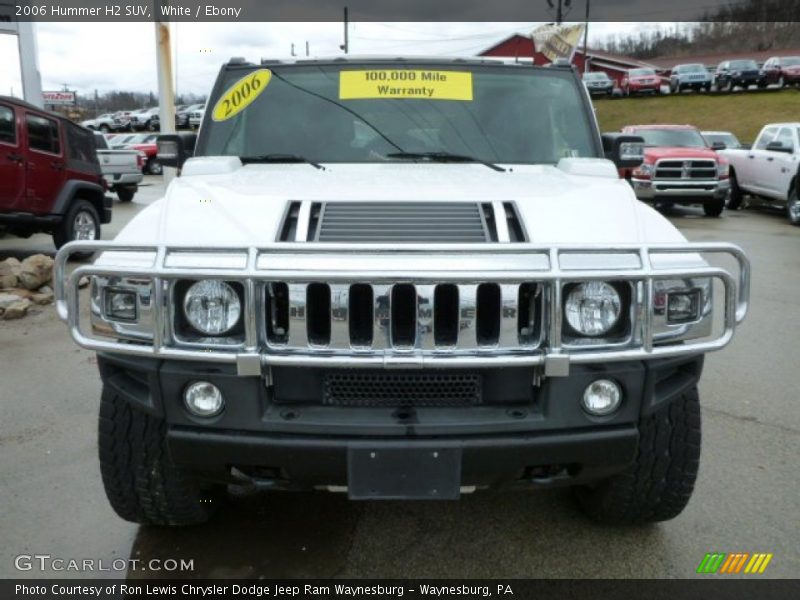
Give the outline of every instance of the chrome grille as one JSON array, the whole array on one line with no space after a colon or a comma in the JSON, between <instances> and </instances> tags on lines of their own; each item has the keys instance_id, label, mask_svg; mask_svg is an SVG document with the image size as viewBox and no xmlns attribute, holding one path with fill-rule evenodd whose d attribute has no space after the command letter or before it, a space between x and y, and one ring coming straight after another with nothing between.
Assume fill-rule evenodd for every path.
<instances>
[{"instance_id":1,"label":"chrome grille","mask_svg":"<svg viewBox=\"0 0 800 600\"><path fill-rule=\"evenodd\" d=\"M655 175L655 179L703 179L705 180L717 178L717 166L715 161L711 160L678 160L670 159L658 161L656 165Z\"/></svg>"},{"instance_id":2,"label":"chrome grille","mask_svg":"<svg viewBox=\"0 0 800 600\"><path fill-rule=\"evenodd\" d=\"M457 352L462 350L536 348L540 342L542 311L540 285L530 282L508 283L475 282L439 284L402 282L373 284L364 283L270 282L265 286L267 343L273 348L290 350L405 351Z\"/></svg>"}]
</instances>

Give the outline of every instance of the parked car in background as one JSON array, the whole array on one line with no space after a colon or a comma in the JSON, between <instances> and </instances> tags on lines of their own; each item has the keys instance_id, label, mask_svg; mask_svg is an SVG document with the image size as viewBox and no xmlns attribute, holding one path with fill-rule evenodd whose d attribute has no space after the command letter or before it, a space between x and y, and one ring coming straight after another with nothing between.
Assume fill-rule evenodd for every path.
<instances>
[{"instance_id":1,"label":"parked car in background","mask_svg":"<svg viewBox=\"0 0 800 600\"><path fill-rule=\"evenodd\" d=\"M699 63L694 63L690 64L683 64L675 66L672 70L670 78L670 91L673 93L679 93L686 89L710 91L712 84L712 75L704 65Z\"/></svg>"},{"instance_id":2,"label":"parked car in background","mask_svg":"<svg viewBox=\"0 0 800 600\"><path fill-rule=\"evenodd\" d=\"M205 106L202 104L194 104L182 108L178 111L176 107L176 128L190 128L190 117L191 113L198 110L203 108Z\"/></svg>"},{"instance_id":3,"label":"parked car in background","mask_svg":"<svg viewBox=\"0 0 800 600\"><path fill-rule=\"evenodd\" d=\"M590 94L604 94L608 96L612 96L615 85L614 81L609 77L607 73L600 71L602 72L592 72L584 73L582 77L583 82Z\"/></svg>"},{"instance_id":4,"label":"parked car in background","mask_svg":"<svg viewBox=\"0 0 800 600\"><path fill-rule=\"evenodd\" d=\"M699 131L691 125L636 125L624 127L622 133L642 137L645 142L644 162L639 166L622 172L622 176L629 180L640 200L655 203L678 204L701 204L706 216L718 216L723 212L729 188L728 162L710 147Z\"/></svg>"},{"instance_id":5,"label":"parked car in background","mask_svg":"<svg viewBox=\"0 0 800 600\"><path fill-rule=\"evenodd\" d=\"M716 149L719 151L727 149L740 149L745 147L733 133L725 131L704 131L701 132L709 147Z\"/></svg>"},{"instance_id":6,"label":"parked car in background","mask_svg":"<svg viewBox=\"0 0 800 600\"><path fill-rule=\"evenodd\" d=\"M636 68L628 70L622 78L620 86L625 96L629 96L633 94L641 94L645 93L654 94L660 94L661 88L661 78L653 68Z\"/></svg>"},{"instance_id":7,"label":"parked car in background","mask_svg":"<svg viewBox=\"0 0 800 600\"><path fill-rule=\"evenodd\" d=\"M189 124L192 129L199 129L203 119L205 110L205 106L201 106L193 110L189 115Z\"/></svg>"},{"instance_id":8,"label":"parked car in background","mask_svg":"<svg viewBox=\"0 0 800 600\"><path fill-rule=\"evenodd\" d=\"M131 115L131 125L134 130L138 131L150 129L153 118L158 118L159 107L152 107L136 112Z\"/></svg>"},{"instance_id":9,"label":"parked car in background","mask_svg":"<svg viewBox=\"0 0 800 600\"><path fill-rule=\"evenodd\" d=\"M50 233L57 248L73 240L95 240L101 237L101 225L111 221L111 198L105 196L103 179L97 157L93 132L53 113L49 113L18 99L0 96L0 225L10 233L24 237L40 232Z\"/></svg>"},{"instance_id":10,"label":"parked car in background","mask_svg":"<svg viewBox=\"0 0 800 600\"><path fill-rule=\"evenodd\" d=\"M108 133L114 131L118 131L124 128L124 124L121 119L110 113L106 113L97 117L94 119L86 120L80 123L81 126L104 133Z\"/></svg>"},{"instance_id":11,"label":"parked car in background","mask_svg":"<svg viewBox=\"0 0 800 600\"><path fill-rule=\"evenodd\" d=\"M714 87L720 91L731 91L737 87L747 90L750 85L758 85L761 80L761 74L758 65L754 60L746 59L741 60L735 60L725 61L719 64L716 70L714 78Z\"/></svg>"},{"instance_id":12,"label":"parked car in background","mask_svg":"<svg viewBox=\"0 0 800 600\"><path fill-rule=\"evenodd\" d=\"M98 160L103 176L110 191L117 194L121 202L131 202L138 189L138 185L143 179L142 171L146 161L146 156L143 152L132 149L122 149L116 150L110 149L104 135L95 132L95 141Z\"/></svg>"},{"instance_id":13,"label":"parked car in background","mask_svg":"<svg viewBox=\"0 0 800 600\"><path fill-rule=\"evenodd\" d=\"M766 87L767 85L776 84L780 87L788 85L796 85L800 84L800 56L777 57L777 56L768 59L761 68L761 79L759 83L761 87Z\"/></svg>"},{"instance_id":14,"label":"parked car in background","mask_svg":"<svg viewBox=\"0 0 800 600\"><path fill-rule=\"evenodd\" d=\"M136 134L127 134L116 137L108 143L112 149L120 149L127 148L134 144L144 144L154 142L158 135L154 133L140 133Z\"/></svg>"},{"instance_id":15,"label":"parked car in background","mask_svg":"<svg viewBox=\"0 0 800 600\"><path fill-rule=\"evenodd\" d=\"M731 179L731 196L729 204L730 208L739 208L742 204L745 192L752 195L756 203L775 205L784 209L790 222L794 225L800 226L800 200L798 196L798 184L800 180L800 122L792 123L775 123L764 126L751 149L732 149L721 152L730 163Z\"/></svg>"}]
</instances>

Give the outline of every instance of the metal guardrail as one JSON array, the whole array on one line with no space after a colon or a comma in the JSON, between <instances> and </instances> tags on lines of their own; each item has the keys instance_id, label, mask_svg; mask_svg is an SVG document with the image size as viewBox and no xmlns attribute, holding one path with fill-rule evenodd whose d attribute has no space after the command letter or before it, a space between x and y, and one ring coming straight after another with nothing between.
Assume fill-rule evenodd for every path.
<instances>
[{"instance_id":1,"label":"metal guardrail","mask_svg":"<svg viewBox=\"0 0 800 600\"><path fill-rule=\"evenodd\" d=\"M277 243L266 248L145 245L100 242L72 242L58 252L55 264L55 292L57 315L68 324L71 335L79 345L93 350L169 359L209 361L236 364L240 375L259 375L263 366L285 365L326 367L441 368L544 366L546 375L566 375L569 364L649 359L719 350L731 340L736 325L743 320L749 307L750 263L741 249L733 244L695 243L644 245L568 245L544 246L527 243L502 244L420 244L388 245ZM500 352L481 347L468 354L389 349L368 352L285 351L266 346L257 314L261 309L256 286L270 281L379 282L442 283L472 281L544 283L551 307L561 307L563 284L591 280L641 281L644 290L637 306L641 335L626 348L565 349L562 343L562 310L551 310L544 334L545 343L533 351ZM173 338L165 283L178 280L214 278L241 282L244 289L244 343L233 347L186 347ZM93 276L150 278L153 282L154 329L152 341L143 343L98 339L82 333L79 315L79 280ZM699 277L721 280L725 292L722 334L708 339L661 346L654 344L653 323L654 281ZM67 261L72 254L90 252L125 253L125 257L151 255L150 265L124 266L101 255L97 264L81 265L67 275ZM738 266L737 276L699 260L700 253L732 256ZM653 267L653 255L692 255L695 266ZM587 258L601 256L602 261L614 262L611 257L636 258L636 264L623 260L612 270ZM453 269L452 265L467 258L475 268Z\"/></svg>"}]
</instances>

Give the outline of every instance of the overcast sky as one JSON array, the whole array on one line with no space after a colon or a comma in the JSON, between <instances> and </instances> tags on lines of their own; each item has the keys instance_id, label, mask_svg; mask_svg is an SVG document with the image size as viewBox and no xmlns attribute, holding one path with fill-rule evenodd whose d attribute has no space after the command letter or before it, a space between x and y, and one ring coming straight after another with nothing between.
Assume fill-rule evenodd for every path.
<instances>
[{"instance_id":1,"label":"overcast sky","mask_svg":"<svg viewBox=\"0 0 800 600\"><path fill-rule=\"evenodd\" d=\"M66 85L82 94L115 90L157 92L154 23L39 23L37 27L40 71L44 90L60 90ZM172 23L172 32L178 93L204 94L209 91L221 64L236 55L255 61L263 57L281 58L290 56L292 42L298 55L305 55L305 42L309 42L311 56L328 56L341 54L343 27L340 23ZM539 24L535 23L352 23L350 29L350 54L374 54L473 55L517 31L528 32ZM16 40L13 36L0 34L0 94L21 95ZM615 34L667 26L666 23L592 23L590 27L590 42Z\"/></svg>"}]
</instances>

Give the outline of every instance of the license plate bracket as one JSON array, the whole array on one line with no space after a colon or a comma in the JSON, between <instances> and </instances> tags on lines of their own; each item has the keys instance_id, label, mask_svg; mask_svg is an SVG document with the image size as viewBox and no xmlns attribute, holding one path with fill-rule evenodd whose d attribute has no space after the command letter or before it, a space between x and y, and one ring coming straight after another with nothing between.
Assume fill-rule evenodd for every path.
<instances>
[{"instance_id":1,"label":"license plate bracket","mask_svg":"<svg viewBox=\"0 0 800 600\"><path fill-rule=\"evenodd\" d=\"M453 500L460 498L461 476L461 448L430 445L418 447L383 445L355 444L348 447L348 493L350 498L356 500L376 499L391 500Z\"/></svg>"}]
</instances>

